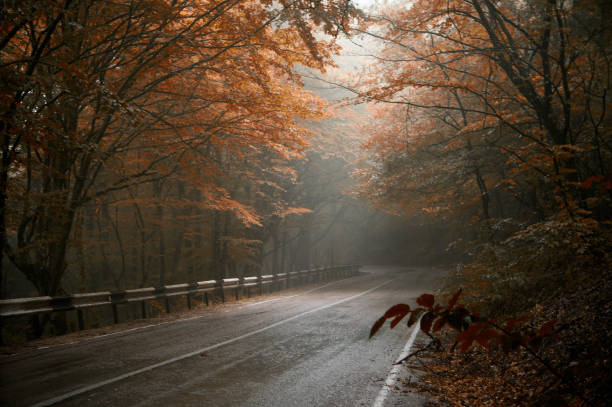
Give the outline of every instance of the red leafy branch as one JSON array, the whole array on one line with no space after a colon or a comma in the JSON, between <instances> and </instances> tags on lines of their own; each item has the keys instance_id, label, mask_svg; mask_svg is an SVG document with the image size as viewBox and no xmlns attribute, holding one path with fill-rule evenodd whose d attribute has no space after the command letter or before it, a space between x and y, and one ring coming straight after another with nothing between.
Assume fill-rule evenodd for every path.
<instances>
[{"instance_id":1,"label":"red leafy branch","mask_svg":"<svg viewBox=\"0 0 612 407\"><path fill-rule=\"evenodd\" d=\"M539 327L526 326L527 317L512 318L502 322L495 318L489 319L470 311L462 304L456 304L462 292L460 288L450 299L447 304L436 304L435 297L430 294L423 294L416 300L418 307L412 308L406 304L398 304L388 309L382 317L378 319L372 327L370 333L370 338L376 334L385 323L387 319L391 319L390 327L395 328L403 318L409 315L407 323L408 327L413 326L420 319L420 330L429 336L447 326L457 332L452 349L459 345L459 351L463 353L468 351L474 343L488 349L495 345L500 347L507 353L521 348L525 350L556 377L571 387L574 394L580 397L586 404L590 404L583 394L574 387L573 383L568 383L565 376L539 355L537 351L545 338L554 336L557 328L557 320L547 321Z\"/></svg>"},{"instance_id":2,"label":"red leafy branch","mask_svg":"<svg viewBox=\"0 0 612 407\"><path fill-rule=\"evenodd\" d=\"M392 319L390 326L394 328L405 316L410 315L407 325L411 326L420 319L420 329L427 334L438 331L447 326L458 332L454 343L460 346L460 352L466 352L475 342L488 349L493 345L501 345L505 351L511 351L521 347L527 347L532 350L538 348L543 338L554 335L556 321L548 321L539 328L525 328L526 316L507 320L502 324L496 319L489 319L467 310L463 304L456 304L462 292L458 290L446 304L436 304L434 295L428 294L422 294L416 301L419 307L412 308L406 304L398 304L388 309L382 317L376 321L370 332L370 337L376 334L388 319Z\"/></svg>"}]
</instances>

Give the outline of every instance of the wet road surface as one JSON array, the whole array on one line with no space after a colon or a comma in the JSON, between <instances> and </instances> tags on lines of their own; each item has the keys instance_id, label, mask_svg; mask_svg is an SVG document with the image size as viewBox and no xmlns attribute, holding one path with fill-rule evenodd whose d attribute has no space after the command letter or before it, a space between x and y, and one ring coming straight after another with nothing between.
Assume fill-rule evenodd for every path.
<instances>
[{"instance_id":1,"label":"wet road surface","mask_svg":"<svg viewBox=\"0 0 612 407\"><path fill-rule=\"evenodd\" d=\"M399 302L413 303L417 296L433 287L440 272L425 268L363 267L359 276L303 290L296 295L228 305L204 316L97 338L77 343L36 350L0 358L0 404L10 406L48 405L79 406L372 406L410 333L403 325L390 332L386 327L370 341L368 335L371 325L390 306ZM394 391L385 396L384 405L421 406L423 399L418 395Z\"/></svg>"}]
</instances>

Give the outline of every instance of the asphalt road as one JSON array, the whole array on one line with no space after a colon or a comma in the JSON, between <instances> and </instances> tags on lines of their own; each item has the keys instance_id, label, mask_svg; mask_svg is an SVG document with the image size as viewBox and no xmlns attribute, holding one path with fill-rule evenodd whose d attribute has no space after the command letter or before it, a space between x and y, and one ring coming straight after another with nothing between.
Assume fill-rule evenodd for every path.
<instances>
[{"instance_id":1,"label":"asphalt road","mask_svg":"<svg viewBox=\"0 0 612 407\"><path fill-rule=\"evenodd\" d=\"M413 303L416 297L433 286L440 273L424 268L363 267L361 275L320 286L312 286L296 293L217 307L214 311L198 317L44 349L39 349L0 358L0 404L10 406L50 405L77 406L373 406L383 387L395 360L408 339L410 331L402 325L392 331L385 328L370 341L367 336L372 323L390 306L399 302ZM422 404L422 396L390 390L384 397L382 405L418 406Z\"/></svg>"}]
</instances>

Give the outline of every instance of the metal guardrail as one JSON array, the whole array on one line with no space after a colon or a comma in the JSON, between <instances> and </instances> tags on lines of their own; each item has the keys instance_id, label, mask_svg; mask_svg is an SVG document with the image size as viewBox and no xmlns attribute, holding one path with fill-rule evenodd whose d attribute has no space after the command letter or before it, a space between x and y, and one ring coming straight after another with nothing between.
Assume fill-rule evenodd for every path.
<instances>
[{"instance_id":1,"label":"metal guardrail","mask_svg":"<svg viewBox=\"0 0 612 407\"><path fill-rule=\"evenodd\" d=\"M119 323L118 305L141 302L141 318L147 318L146 301L151 300L163 300L166 312L170 312L170 298L178 296L186 296L188 308L191 308L191 298L196 295L202 295L205 302L209 304L208 293L218 292L224 303L226 290L234 290L235 300L239 300L241 292L246 292L247 296L251 296L251 289L255 287L259 288L259 295L263 294L265 286L271 285L279 290L293 286L348 277L356 274L359 270L359 265L345 265L339 266L325 267L293 272L238 278L225 278L221 280L212 280L126 290L113 292L105 291L58 297L43 296L39 297L0 300L0 318L19 316L35 315L54 312L77 310L79 330L85 329L83 310L88 308L106 306L112 306L114 323Z\"/></svg>"}]
</instances>

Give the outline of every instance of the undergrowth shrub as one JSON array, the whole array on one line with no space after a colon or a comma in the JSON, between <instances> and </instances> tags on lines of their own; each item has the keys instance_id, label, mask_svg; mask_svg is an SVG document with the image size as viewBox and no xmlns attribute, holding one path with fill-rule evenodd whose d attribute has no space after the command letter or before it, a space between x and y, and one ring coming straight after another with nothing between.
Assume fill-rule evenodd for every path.
<instances>
[{"instance_id":1,"label":"undergrowth shrub","mask_svg":"<svg viewBox=\"0 0 612 407\"><path fill-rule=\"evenodd\" d=\"M445 278L443 290L447 293L454 291L459 287L465 287L464 300L469 306L490 315L498 316L511 315L528 309L550 297L558 295L574 285L597 279L602 270L607 270L610 266L610 249L612 249L612 236L609 223L598 222L590 218L580 218L573 221L565 219L561 220L555 219L530 225L506 236L495 228L505 224L501 221L487 224L489 239L470 248L471 260L465 264L461 264ZM494 238L502 235L502 239Z\"/></svg>"}]
</instances>

